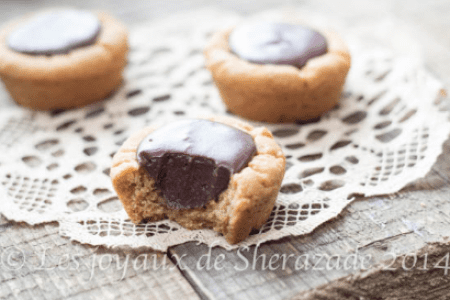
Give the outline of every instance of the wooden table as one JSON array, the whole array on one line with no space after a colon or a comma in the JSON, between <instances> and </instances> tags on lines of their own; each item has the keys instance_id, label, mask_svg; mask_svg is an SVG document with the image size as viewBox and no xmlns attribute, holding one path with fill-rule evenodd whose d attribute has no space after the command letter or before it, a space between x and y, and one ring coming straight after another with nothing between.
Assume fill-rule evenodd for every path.
<instances>
[{"instance_id":1,"label":"wooden table","mask_svg":"<svg viewBox=\"0 0 450 300\"><path fill-rule=\"evenodd\" d=\"M390 196L359 199L347 207L339 217L321 226L310 235L287 238L236 252L189 243L170 248L167 253L157 253L147 249L111 249L82 245L59 236L57 224L30 226L0 218L0 249L2 259L19 248L27 258L26 264L19 269L20 260L0 264L0 299L254 299L383 299L450 299L450 275L448 271L450 246L447 242L450 231L450 144L447 140L442 154L426 177L409 185L401 191ZM196 0L188 2L135 0L131 1L57 1L53 0L29 1L11 1L0 1L0 10L4 21L39 8L66 4L87 8L107 10L129 25L187 10L213 5L244 14L251 13L285 4L301 5L319 12L331 13L355 26L368 20L375 21L394 16L410 29L423 46L427 68L442 80L448 89L450 79L450 1L388 1L336 1L328 0L280 1L217 1ZM205 262L208 254L212 264L217 260L223 260L221 270L196 267L199 261ZM1 106L13 105L10 99L2 97ZM148 259L147 270L135 262L142 263L145 255ZM386 239L385 231L395 233ZM307 258L310 265L303 264Z\"/></svg>"}]
</instances>

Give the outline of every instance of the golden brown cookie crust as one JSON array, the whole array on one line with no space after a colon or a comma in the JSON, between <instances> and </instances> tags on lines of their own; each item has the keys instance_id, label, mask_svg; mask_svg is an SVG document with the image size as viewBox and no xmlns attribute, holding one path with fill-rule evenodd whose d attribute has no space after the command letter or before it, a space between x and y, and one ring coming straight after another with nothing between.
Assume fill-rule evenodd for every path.
<instances>
[{"instance_id":1,"label":"golden brown cookie crust","mask_svg":"<svg viewBox=\"0 0 450 300\"><path fill-rule=\"evenodd\" d=\"M349 50L343 41L336 33L329 31L320 31L326 38L328 45L328 50L326 54L309 59L306 65L299 69L293 66L284 65L260 64L251 63L240 58L231 52L228 42L228 38L233 28L229 28L214 34L204 51L207 67L211 72L215 83L223 100L231 112L246 118L259 121L274 122L293 122L299 120L310 120L316 118L336 105L340 97L351 62Z\"/></svg>"},{"instance_id":2,"label":"golden brown cookie crust","mask_svg":"<svg viewBox=\"0 0 450 300\"><path fill-rule=\"evenodd\" d=\"M9 34L35 14L30 15L13 22L3 28L0 32L0 76L13 99L21 105L34 109L44 110L79 107L104 98L117 88L122 82L122 72L126 64L126 57L128 50L128 34L126 28L119 22L105 13L96 13L102 25L101 30L94 44L74 49L67 54L47 56L43 55L29 55L14 51L8 48L6 40Z\"/></svg>"},{"instance_id":3,"label":"golden brown cookie crust","mask_svg":"<svg viewBox=\"0 0 450 300\"><path fill-rule=\"evenodd\" d=\"M280 147L276 143L268 129L261 127L255 128L243 122L227 117L208 118L213 121L220 122L247 132L252 136L256 145L257 152L248 165L238 173L231 176L228 188L219 197L219 201L211 201L203 208L176 210L167 208L164 204L164 200L154 186L154 182L139 165L136 158L136 153L139 143L157 127L148 127L132 135L121 147L114 157L110 174L113 185L131 220L136 224L144 220L156 221L168 218L189 229L196 229L209 228L221 233L230 244L235 244L245 239L253 228L258 229L266 222L273 208L285 172L285 158Z\"/></svg>"}]
</instances>

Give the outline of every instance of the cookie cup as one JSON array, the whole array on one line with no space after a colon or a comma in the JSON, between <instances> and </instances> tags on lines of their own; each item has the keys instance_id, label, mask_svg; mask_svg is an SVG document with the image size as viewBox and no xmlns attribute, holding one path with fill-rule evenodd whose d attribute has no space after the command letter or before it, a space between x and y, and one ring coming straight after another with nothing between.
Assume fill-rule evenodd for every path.
<instances>
[{"instance_id":1,"label":"cookie cup","mask_svg":"<svg viewBox=\"0 0 450 300\"><path fill-rule=\"evenodd\" d=\"M275 142L270 132L265 127L255 128L243 122L224 117L215 117L208 120L222 123L242 130L250 134L253 138L256 146L257 152L245 168L231 176L228 188L219 195L218 200L211 200L203 208L183 209L171 209L166 206L164 198L160 195L160 191L155 186L155 182L137 162L136 151L141 141L149 134L157 128L155 127L145 128L129 137L114 156L110 174L113 185L131 221L137 224L143 221L156 221L168 218L188 229L211 229L222 234L230 245L237 243L248 237L252 229L259 229L268 219L275 203L285 171L285 158L280 147Z\"/></svg>"},{"instance_id":2,"label":"cookie cup","mask_svg":"<svg viewBox=\"0 0 450 300\"><path fill-rule=\"evenodd\" d=\"M27 16L4 27L0 32L0 77L11 96L18 104L32 109L39 110L65 109L79 107L105 98L122 84L122 72L127 62L126 57L128 50L128 34L126 28L119 22L104 12L97 15L101 23L101 30L95 42L90 45L73 49L67 54L58 54L49 56L43 55L33 55L17 52L7 47L7 39L10 34L35 14Z\"/></svg>"},{"instance_id":3,"label":"cookie cup","mask_svg":"<svg viewBox=\"0 0 450 300\"><path fill-rule=\"evenodd\" d=\"M336 33L329 31L319 31L327 40L328 50L326 54L309 59L302 68L287 65L259 64L252 63L240 58L232 52L229 46L228 39L233 27L214 34L204 50L206 65L210 72L225 104L232 113L252 120L276 123L312 120L335 106L339 100L351 62L350 53L345 43Z\"/></svg>"}]
</instances>

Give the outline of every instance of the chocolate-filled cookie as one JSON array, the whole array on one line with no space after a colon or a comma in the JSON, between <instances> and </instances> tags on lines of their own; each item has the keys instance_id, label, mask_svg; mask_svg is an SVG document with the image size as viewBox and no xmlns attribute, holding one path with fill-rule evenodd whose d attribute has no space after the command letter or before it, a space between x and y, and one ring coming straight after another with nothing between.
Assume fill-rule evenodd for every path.
<instances>
[{"instance_id":1,"label":"chocolate-filled cookie","mask_svg":"<svg viewBox=\"0 0 450 300\"><path fill-rule=\"evenodd\" d=\"M119 22L107 14L74 9L54 9L31 14L4 26L0 32L0 77L13 99L19 104L32 109L39 110L65 109L79 107L102 99L106 97L119 87L122 82L122 72L126 64L126 57L128 50L128 34L126 28Z\"/></svg>"},{"instance_id":2,"label":"chocolate-filled cookie","mask_svg":"<svg viewBox=\"0 0 450 300\"><path fill-rule=\"evenodd\" d=\"M263 127L255 128L243 122L231 118L217 117L208 120L200 119L190 119L174 122L158 128L153 127L145 128L129 137L113 158L111 177L113 185L131 220L135 223L160 220L168 218L189 229L209 228L223 234L227 241L232 244L240 242L248 236L251 230L260 228L267 220L273 208L285 172L285 157L269 131Z\"/></svg>"},{"instance_id":3,"label":"chocolate-filled cookie","mask_svg":"<svg viewBox=\"0 0 450 300\"><path fill-rule=\"evenodd\" d=\"M215 83L229 111L233 113L252 120L276 123L281 122L307 121L315 119L336 105L340 97L351 62L349 50L341 38L334 32L322 30L321 31L299 24L262 22L243 24L215 33L204 50L207 68L211 71Z\"/></svg>"}]
</instances>

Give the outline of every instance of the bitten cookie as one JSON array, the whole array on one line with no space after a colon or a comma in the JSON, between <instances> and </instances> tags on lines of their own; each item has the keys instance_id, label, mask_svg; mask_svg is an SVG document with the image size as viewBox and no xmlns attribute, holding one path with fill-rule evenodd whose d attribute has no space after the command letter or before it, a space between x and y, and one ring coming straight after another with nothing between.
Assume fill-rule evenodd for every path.
<instances>
[{"instance_id":1,"label":"bitten cookie","mask_svg":"<svg viewBox=\"0 0 450 300\"><path fill-rule=\"evenodd\" d=\"M128 36L126 28L119 22L107 14L70 9L45 11L27 16L11 23L3 28L0 32L0 76L11 96L18 104L32 109L41 110L63 109L79 107L105 98L121 85L122 79L122 72L126 64L126 57L128 50Z\"/></svg>"},{"instance_id":2,"label":"bitten cookie","mask_svg":"<svg viewBox=\"0 0 450 300\"><path fill-rule=\"evenodd\" d=\"M156 221L168 218L189 229L198 229L207 228L223 234L226 240L232 245L246 239L253 228L258 229L267 221L276 200L285 171L285 157L269 131L264 127L255 128L243 122L231 118L216 117L208 120L198 119L181 120L159 128L151 127L143 129L128 138L114 157L111 170L112 183L131 220L136 224L142 221Z\"/></svg>"},{"instance_id":3,"label":"bitten cookie","mask_svg":"<svg viewBox=\"0 0 450 300\"><path fill-rule=\"evenodd\" d=\"M285 122L306 121L316 118L336 105L340 97L351 62L349 51L342 39L335 33L327 31L317 31L297 24L277 23L253 23L242 25L215 33L204 50L207 68L211 71L215 83L225 104L231 112L249 119L268 122Z\"/></svg>"}]
</instances>

